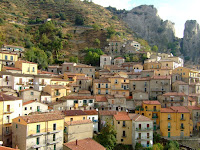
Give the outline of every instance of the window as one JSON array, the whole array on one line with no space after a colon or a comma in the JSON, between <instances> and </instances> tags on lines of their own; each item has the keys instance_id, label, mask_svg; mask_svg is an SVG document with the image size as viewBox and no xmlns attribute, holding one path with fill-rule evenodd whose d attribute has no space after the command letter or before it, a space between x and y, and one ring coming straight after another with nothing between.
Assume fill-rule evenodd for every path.
<instances>
[{"instance_id":1,"label":"window","mask_svg":"<svg viewBox=\"0 0 200 150\"><path fill-rule=\"evenodd\" d=\"M101 94L101 90L99 88L98 93L99 94Z\"/></svg>"},{"instance_id":2,"label":"window","mask_svg":"<svg viewBox=\"0 0 200 150\"><path fill-rule=\"evenodd\" d=\"M54 146L54 150L56 150L56 143Z\"/></svg>"},{"instance_id":3,"label":"window","mask_svg":"<svg viewBox=\"0 0 200 150\"><path fill-rule=\"evenodd\" d=\"M18 124L16 124L16 128L18 128Z\"/></svg>"},{"instance_id":4,"label":"window","mask_svg":"<svg viewBox=\"0 0 200 150\"><path fill-rule=\"evenodd\" d=\"M40 133L40 125L37 125L37 133Z\"/></svg>"},{"instance_id":5,"label":"window","mask_svg":"<svg viewBox=\"0 0 200 150\"><path fill-rule=\"evenodd\" d=\"M70 118L70 121L73 121L73 118Z\"/></svg>"},{"instance_id":6,"label":"window","mask_svg":"<svg viewBox=\"0 0 200 150\"><path fill-rule=\"evenodd\" d=\"M6 134L10 133L9 132L9 127L6 127Z\"/></svg>"},{"instance_id":7,"label":"window","mask_svg":"<svg viewBox=\"0 0 200 150\"><path fill-rule=\"evenodd\" d=\"M13 60L13 56L10 56L10 60Z\"/></svg>"},{"instance_id":8,"label":"window","mask_svg":"<svg viewBox=\"0 0 200 150\"><path fill-rule=\"evenodd\" d=\"M115 84L119 83L118 82L117 78L115 81Z\"/></svg>"},{"instance_id":9,"label":"window","mask_svg":"<svg viewBox=\"0 0 200 150\"><path fill-rule=\"evenodd\" d=\"M100 88L100 84L98 84L98 88Z\"/></svg>"},{"instance_id":10,"label":"window","mask_svg":"<svg viewBox=\"0 0 200 150\"><path fill-rule=\"evenodd\" d=\"M185 124L181 123L181 129L184 129L184 125Z\"/></svg>"},{"instance_id":11,"label":"window","mask_svg":"<svg viewBox=\"0 0 200 150\"><path fill-rule=\"evenodd\" d=\"M18 122L20 122L20 119L18 119Z\"/></svg>"},{"instance_id":12,"label":"window","mask_svg":"<svg viewBox=\"0 0 200 150\"><path fill-rule=\"evenodd\" d=\"M36 140L36 144L39 145L39 137L37 137Z\"/></svg>"},{"instance_id":13,"label":"window","mask_svg":"<svg viewBox=\"0 0 200 150\"><path fill-rule=\"evenodd\" d=\"M168 120L172 119L171 118L171 115L169 113L168 115Z\"/></svg>"},{"instance_id":14,"label":"window","mask_svg":"<svg viewBox=\"0 0 200 150\"><path fill-rule=\"evenodd\" d=\"M184 114L181 114L181 120L185 119L184 118Z\"/></svg>"},{"instance_id":15,"label":"window","mask_svg":"<svg viewBox=\"0 0 200 150\"><path fill-rule=\"evenodd\" d=\"M87 100L83 100L83 104L87 104Z\"/></svg>"},{"instance_id":16,"label":"window","mask_svg":"<svg viewBox=\"0 0 200 150\"><path fill-rule=\"evenodd\" d=\"M37 110L39 113L40 110L40 106L37 106Z\"/></svg>"},{"instance_id":17,"label":"window","mask_svg":"<svg viewBox=\"0 0 200 150\"><path fill-rule=\"evenodd\" d=\"M35 72L35 67L33 67L32 70L32 72Z\"/></svg>"},{"instance_id":18,"label":"window","mask_svg":"<svg viewBox=\"0 0 200 150\"><path fill-rule=\"evenodd\" d=\"M199 116L198 112L196 112L196 116Z\"/></svg>"},{"instance_id":19,"label":"window","mask_svg":"<svg viewBox=\"0 0 200 150\"><path fill-rule=\"evenodd\" d=\"M123 142L123 139L121 139L121 142Z\"/></svg>"},{"instance_id":20,"label":"window","mask_svg":"<svg viewBox=\"0 0 200 150\"><path fill-rule=\"evenodd\" d=\"M106 88L108 88L108 84L106 84Z\"/></svg>"},{"instance_id":21,"label":"window","mask_svg":"<svg viewBox=\"0 0 200 150\"><path fill-rule=\"evenodd\" d=\"M120 124L120 121L118 121L118 124Z\"/></svg>"},{"instance_id":22,"label":"window","mask_svg":"<svg viewBox=\"0 0 200 150\"><path fill-rule=\"evenodd\" d=\"M31 95L34 95L34 92L31 92Z\"/></svg>"},{"instance_id":23,"label":"window","mask_svg":"<svg viewBox=\"0 0 200 150\"><path fill-rule=\"evenodd\" d=\"M28 67L27 72L30 72L30 67Z\"/></svg>"},{"instance_id":24,"label":"window","mask_svg":"<svg viewBox=\"0 0 200 150\"><path fill-rule=\"evenodd\" d=\"M108 94L108 90L106 88L106 94Z\"/></svg>"},{"instance_id":25,"label":"window","mask_svg":"<svg viewBox=\"0 0 200 150\"><path fill-rule=\"evenodd\" d=\"M168 128L171 128L171 124L172 123L168 122Z\"/></svg>"},{"instance_id":26,"label":"window","mask_svg":"<svg viewBox=\"0 0 200 150\"><path fill-rule=\"evenodd\" d=\"M53 130L56 130L56 123L54 123L53 126Z\"/></svg>"},{"instance_id":27,"label":"window","mask_svg":"<svg viewBox=\"0 0 200 150\"><path fill-rule=\"evenodd\" d=\"M74 100L74 103L77 104L78 102L78 100Z\"/></svg>"},{"instance_id":28,"label":"window","mask_svg":"<svg viewBox=\"0 0 200 150\"><path fill-rule=\"evenodd\" d=\"M83 117L83 120L85 120L85 117Z\"/></svg>"},{"instance_id":29,"label":"window","mask_svg":"<svg viewBox=\"0 0 200 150\"><path fill-rule=\"evenodd\" d=\"M30 107L30 110L32 110L32 107Z\"/></svg>"},{"instance_id":30,"label":"window","mask_svg":"<svg viewBox=\"0 0 200 150\"><path fill-rule=\"evenodd\" d=\"M56 141L56 136L57 135L53 134L53 141Z\"/></svg>"},{"instance_id":31,"label":"window","mask_svg":"<svg viewBox=\"0 0 200 150\"><path fill-rule=\"evenodd\" d=\"M125 131L123 131L123 137L127 136L126 135Z\"/></svg>"},{"instance_id":32,"label":"window","mask_svg":"<svg viewBox=\"0 0 200 150\"><path fill-rule=\"evenodd\" d=\"M89 103L93 103L93 100L89 100Z\"/></svg>"},{"instance_id":33,"label":"window","mask_svg":"<svg viewBox=\"0 0 200 150\"><path fill-rule=\"evenodd\" d=\"M10 105L7 105L7 112L10 112Z\"/></svg>"},{"instance_id":34,"label":"window","mask_svg":"<svg viewBox=\"0 0 200 150\"><path fill-rule=\"evenodd\" d=\"M106 61L106 58L104 58L104 61Z\"/></svg>"},{"instance_id":35,"label":"window","mask_svg":"<svg viewBox=\"0 0 200 150\"><path fill-rule=\"evenodd\" d=\"M25 107L24 110L27 110L27 107Z\"/></svg>"},{"instance_id":36,"label":"window","mask_svg":"<svg viewBox=\"0 0 200 150\"><path fill-rule=\"evenodd\" d=\"M8 57L6 56L8 55L5 55L5 59L6 61Z\"/></svg>"},{"instance_id":37,"label":"window","mask_svg":"<svg viewBox=\"0 0 200 150\"><path fill-rule=\"evenodd\" d=\"M123 127L125 127L125 121L123 121Z\"/></svg>"}]
</instances>

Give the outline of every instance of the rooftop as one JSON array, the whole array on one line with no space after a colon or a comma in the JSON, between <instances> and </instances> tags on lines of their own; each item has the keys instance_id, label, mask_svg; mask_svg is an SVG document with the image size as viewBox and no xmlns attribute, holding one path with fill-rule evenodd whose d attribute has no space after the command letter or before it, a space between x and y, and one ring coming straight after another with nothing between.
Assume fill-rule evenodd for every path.
<instances>
[{"instance_id":1,"label":"rooftop","mask_svg":"<svg viewBox=\"0 0 200 150\"><path fill-rule=\"evenodd\" d=\"M87 138L82 140L77 140L77 144L76 145L76 141L65 143L64 142L64 146L65 146L72 150L105 150L107 149L100 144L94 140L90 138Z\"/></svg>"},{"instance_id":2,"label":"rooftop","mask_svg":"<svg viewBox=\"0 0 200 150\"><path fill-rule=\"evenodd\" d=\"M68 95L70 96L64 96L60 99L65 100L78 100L89 99L93 99L96 97L92 96L79 96L73 95L75 96L70 95L72 96Z\"/></svg>"},{"instance_id":3,"label":"rooftop","mask_svg":"<svg viewBox=\"0 0 200 150\"><path fill-rule=\"evenodd\" d=\"M99 114L101 115L108 116L113 116L117 114L117 111L103 110L99 110Z\"/></svg>"},{"instance_id":4,"label":"rooftop","mask_svg":"<svg viewBox=\"0 0 200 150\"><path fill-rule=\"evenodd\" d=\"M140 122L153 121L147 117L144 116L139 114L128 114L131 120L132 120L136 122Z\"/></svg>"},{"instance_id":5,"label":"rooftop","mask_svg":"<svg viewBox=\"0 0 200 150\"><path fill-rule=\"evenodd\" d=\"M131 120L127 112L118 112L115 116L114 114L114 118L117 120L122 121L126 121Z\"/></svg>"},{"instance_id":6,"label":"rooftop","mask_svg":"<svg viewBox=\"0 0 200 150\"><path fill-rule=\"evenodd\" d=\"M151 79L160 80L165 80L166 79L167 80L171 79L171 76L154 76L152 77L151 78Z\"/></svg>"},{"instance_id":7,"label":"rooftop","mask_svg":"<svg viewBox=\"0 0 200 150\"><path fill-rule=\"evenodd\" d=\"M189 109L196 110L200 110L200 107L196 106L188 106Z\"/></svg>"},{"instance_id":8,"label":"rooftop","mask_svg":"<svg viewBox=\"0 0 200 150\"><path fill-rule=\"evenodd\" d=\"M7 70L16 70L21 71L21 69L13 67L9 67L5 66L3 68Z\"/></svg>"},{"instance_id":9,"label":"rooftop","mask_svg":"<svg viewBox=\"0 0 200 150\"><path fill-rule=\"evenodd\" d=\"M0 150L20 150L18 149L13 148L2 146L0 146Z\"/></svg>"},{"instance_id":10,"label":"rooftop","mask_svg":"<svg viewBox=\"0 0 200 150\"><path fill-rule=\"evenodd\" d=\"M118 58L114 58L117 59L125 59L121 57L116 57Z\"/></svg>"},{"instance_id":11,"label":"rooftop","mask_svg":"<svg viewBox=\"0 0 200 150\"><path fill-rule=\"evenodd\" d=\"M182 113L189 113L189 111L186 107L182 106L171 106L173 107L165 108L161 108L161 113L177 113L175 112Z\"/></svg>"},{"instance_id":12,"label":"rooftop","mask_svg":"<svg viewBox=\"0 0 200 150\"><path fill-rule=\"evenodd\" d=\"M62 116L62 115L54 113L45 113L41 114L37 114L25 116L20 116L19 118L23 119L28 125L30 123L43 122L55 120L61 120L65 118Z\"/></svg>"},{"instance_id":13,"label":"rooftop","mask_svg":"<svg viewBox=\"0 0 200 150\"><path fill-rule=\"evenodd\" d=\"M96 102L108 102L108 101L105 95L97 95L95 96Z\"/></svg>"},{"instance_id":14,"label":"rooftop","mask_svg":"<svg viewBox=\"0 0 200 150\"><path fill-rule=\"evenodd\" d=\"M0 93L0 101L10 101L19 100L23 100L21 98L10 95L5 94L1 92Z\"/></svg>"},{"instance_id":15,"label":"rooftop","mask_svg":"<svg viewBox=\"0 0 200 150\"><path fill-rule=\"evenodd\" d=\"M110 83L110 81L106 78L102 78L98 79L94 79L94 81L92 82L97 83Z\"/></svg>"},{"instance_id":16,"label":"rooftop","mask_svg":"<svg viewBox=\"0 0 200 150\"><path fill-rule=\"evenodd\" d=\"M83 120L71 121L67 121L66 124L69 125L76 125L85 124L92 123L92 121L88 119L87 120Z\"/></svg>"},{"instance_id":17,"label":"rooftop","mask_svg":"<svg viewBox=\"0 0 200 150\"><path fill-rule=\"evenodd\" d=\"M65 116L76 116L87 115L84 111L80 110L67 110L59 112Z\"/></svg>"},{"instance_id":18,"label":"rooftop","mask_svg":"<svg viewBox=\"0 0 200 150\"><path fill-rule=\"evenodd\" d=\"M98 115L98 112L95 110L84 110L84 112L88 115Z\"/></svg>"},{"instance_id":19,"label":"rooftop","mask_svg":"<svg viewBox=\"0 0 200 150\"><path fill-rule=\"evenodd\" d=\"M143 101L143 104L156 105L161 105L159 101L152 101L148 100L150 101Z\"/></svg>"}]
</instances>

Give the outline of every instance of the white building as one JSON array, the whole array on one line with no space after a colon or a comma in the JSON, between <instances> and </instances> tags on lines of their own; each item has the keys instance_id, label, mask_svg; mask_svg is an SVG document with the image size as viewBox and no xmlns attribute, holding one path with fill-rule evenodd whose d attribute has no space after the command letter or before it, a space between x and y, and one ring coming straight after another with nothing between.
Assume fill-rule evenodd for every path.
<instances>
[{"instance_id":1,"label":"white building","mask_svg":"<svg viewBox=\"0 0 200 150\"><path fill-rule=\"evenodd\" d=\"M93 128L94 132L98 132L98 112L95 110L87 110L83 111L87 114L87 119L90 119L93 123Z\"/></svg>"},{"instance_id":2,"label":"white building","mask_svg":"<svg viewBox=\"0 0 200 150\"><path fill-rule=\"evenodd\" d=\"M132 121L132 145L134 149L136 143L141 143L143 147L152 147L153 145L153 121L150 119L142 115L136 114L129 114L129 116Z\"/></svg>"},{"instance_id":3,"label":"white building","mask_svg":"<svg viewBox=\"0 0 200 150\"><path fill-rule=\"evenodd\" d=\"M118 57L114 59L114 65L116 65L121 66L125 61L125 59L121 57Z\"/></svg>"},{"instance_id":4,"label":"white building","mask_svg":"<svg viewBox=\"0 0 200 150\"><path fill-rule=\"evenodd\" d=\"M42 91L43 89L46 85L50 85L51 83L51 77L48 75L36 75L34 79L34 89L38 91Z\"/></svg>"},{"instance_id":5,"label":"white building","mask_svg":"<svg viewBox=\"0 0 200 150\"><path fill-rule=\"evenodd\" d=\"M109 56L105 54L103 55L101 55L100 58L100 67L103 68L105 64L106 65L111 65L112 61L112 60L111 56Z\"/></svg>"},{"instance_id":6,"label":"white building","mask_svg":"<svg viewBox=\"0 0 200 150\"><path fill-rule=\"evenodd\" d=\"M22 113L23 117L25 115L29 115L30 113L37 112L49 112L48 109L48 105L46 104L44 104L40 102L33 100L29 100L31 101L24 102L23 105L23 109Z\"/></svg>"},{"instance_id":7,"label":"white building","mask_svg":"<svg viewBox=\"0 0 200 150\"><path fill-rule=\"evenodd\" d=\"M41 102L47 104L52 102L52 99L50 94L46 92L41 92Z\"/></svg>"}]
</instances>

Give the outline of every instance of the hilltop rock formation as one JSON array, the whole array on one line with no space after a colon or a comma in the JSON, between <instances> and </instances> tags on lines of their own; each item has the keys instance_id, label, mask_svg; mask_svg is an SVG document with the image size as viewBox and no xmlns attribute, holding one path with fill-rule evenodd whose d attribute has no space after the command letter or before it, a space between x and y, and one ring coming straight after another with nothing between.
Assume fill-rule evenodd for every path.
<instances>
[{"instance_id":1,"label":"hilltop rock formation","mask_svg":"<svg viewBox=\"0 0 200 150\"><path fill-rule=\"evenodd\" d=\"M195 63L200 63L200 57L199 59L200 51L200 30L199 25L196 20L189 20L187 21L186 21L185 25L183 41L182 48L182 54L183 52L184 56L187 56L190 61L193 61Z\"/></svg>"},{"instance_id":2,"label":"hilltop rock formation","mask_svg":"<svg viewBox=\"0 0 200 150\"><path fill-rule=\"evenodd\" d=\"M174 42L175 38L175 34L174 23L171 22L167 20L165 21L162 20L158 15L157 9L152 5L142 5L132 9L132 10L125 14L121 15L122 18L128 25L136 34L139 37L144 39L148 41L151 46L156 45L159 47L159 51L163 51L167 49L167 45L170 43Z\"/></svg>"}]
</instances>

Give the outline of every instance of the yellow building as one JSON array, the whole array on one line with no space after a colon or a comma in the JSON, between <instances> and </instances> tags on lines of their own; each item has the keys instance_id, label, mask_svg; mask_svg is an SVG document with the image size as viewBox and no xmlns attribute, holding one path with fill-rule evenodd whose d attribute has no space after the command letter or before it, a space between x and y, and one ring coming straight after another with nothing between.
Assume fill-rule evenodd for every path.
<instances>
[{"instance_id":1,"label":"yellow building","mask_svg":"<svg viewBox=\"0 0 200 150\"><path fill-rule=\"evenodd\" d=\"M160 115L161 105L159 101L143 101L142 106L143 107L137 107L135 111L136 114L140 114L147 117L152 120L153 120L153 129L156 130L159 128L160 124Z\"/></svg>"},{"instance_id":2,"label":"yellow building","mask_svg":"<svg viewBox=\"0 0 200 150\"><path fill-rule=\"evenodd\" d=\"M175 69L174 69L172 73L175 74L176 74L180 75L183 81L189 83L194 83L199 81L199 75L198 77L199 72L200 71L196 70L184 67L179 67Z\"/></svg>"},{"instance_id":3,"label":"yellow building","mask_svg":"<svg viewBox=\"0 0 200 150\"><path fill-rule=\"evenodd\" d=\"M70 89L67 87L60 85L48 85L43 88L43 92L46 92L51 95L52 102L54 102L58 100L60 98L69 94L70 93Z\"/></svg>"},{"instance_id":4,"label":"yellow building","mask_svg":"<svg viewBox=\"0 0 200 150\"><path fill-rule=\"evenodd\" d=\"M160 128L161 136L168 137L168 138L173 137L189 137L193 130L193 123L191 119L190 118L190 113L188 109L186 107L182 106L172 106L174 107L166 108L161 108L160 115Z\"/></svg>"},{"instance_id":5,"label":"yellow building","mask_svg":"<svg viewBox=\"0 0 200 150\"><path fill-rule=\"evenodd\" d=\"M87 115L84 111L80 110L64 110L66 111L62 111L61 113L64 117L64 121L66 122L71 121L75 121L86 120L87 119Z\"/></svg>"},{"instance_id":6,"label":"yellow building","mask_svg":"<svg viewBox=\"0 0 200 150\"><path fill-rule=\"evenodd\" d=\"M117 132L117 137L116 135L117 143L120 144L132 145L132 121L128 115L127 112L118 112L118 114L114 115L114 127Z\"/></svg>"},{"instance_id":7,"label":"yellow building","mask_svg":"<svg viewBox=\"0 0 200 150\"><path fill-rule=\"evenodd\" d=\"M24 116L20 116L14 119L13 118L12 129L13 133L12 138L13 144L12 142L12 147L17 147L22 150L31 149L62 149L63 143L60 141L63 141L64 121L63 116L58 114L52 113L46 113L44 114L39 114Z\"/></svg>"},{"instance_id":8,"label":"yellow building","mask_svg":"<svg viewBox=\"0 0 200 150\"><path fill-rule=\"evenodd\" d=\"M111 82L106 78L101 78L99 79L95 79L93 82L93 91L94 95L100 95L111 94Z\"/></svg>"},{"instance_id":9,"label":"yellow building","mask_svg":"<svg viewBox=\"0 0 200 150\"><path fill-rule=\"evenodd\" d=\"M4 65L14 65L15 62L18 61L18 55L13 53L5 52L0 52L0 61L1 59L0 63Z\"/></svg>"},{"instance_id":10,"label":"yellow building","mask_svg":"<svg viewBox=\"0 0 200 150\"><path fill-rule=\"evenodd\" d=\"M144 66L144 70L156 69L160 69L161 67L161 63L159 62L150 62L146 63L142 66Z\"/></svg>"},{"instance_id":11,"label":"yellow building","mask_svg":"<svg viewBox=\"0 0 200 150\"><path fill-rule=\"evenodd\" d=\"M0 123L0 141L3 141L3 145L6 146L11 146L12 144L11 138L12 136L12 120L20 115L22 115L22 99L14 96L1 93L0 94L0 118L1 116Z\"/></svg>"},{"instance_id":12,"label":"yellow building","mask_svg":"<svg viewBox=\"0 0 200 150\"><path fill-rule=\"evenodd\" d=\"M70 82L64 79L59 78L55 78L51 80L51 85L60 85L67 86L69 83Z\"/></svg>"},{"instance_id":13,"label":"yellow building","mask_svg":"<svg viewBox=\"0 0 200 150\"><path fill-rule=\"evenodd\" d=\"M122 95L126 97L129 97L129 79L122 77L117 74L116 74L113 76L108 78L109 82L110 80L111 86L111 95L113 95L117 94Z\"/></svg>"},{"instance_id":14,"label":"yellow building","mask_svg":"<svg viewBox=\"0 0 200 150\"><path fill-rule=\"evenodd\" d=\"M22 60L17 61L15 63L15 67L21 69L22 70L22 74L30 74L37 75L37 73L38 69L37 71L38 65L35 63Z\"/></svg>"},{"instance_id":15,"label":"yellow building","mask_svg":"<svg viewBox=\"0 0 200 150\"><path fill-rule=\"evenodd\" d=\"M159 76L167 76L172 74L172 69L171 69L167 67L161 67L161 69L155 69L154 71L154 75Z\"/></svg>"}]
</instances>

